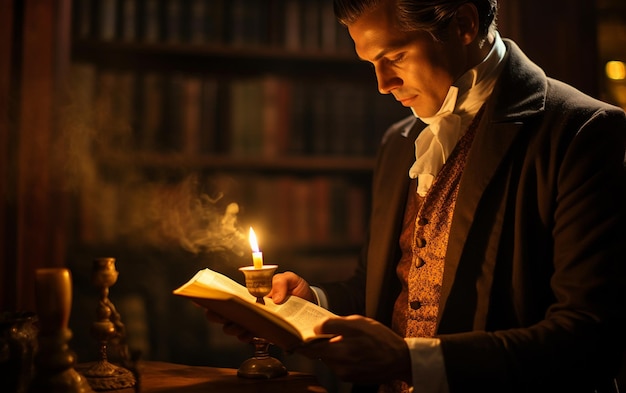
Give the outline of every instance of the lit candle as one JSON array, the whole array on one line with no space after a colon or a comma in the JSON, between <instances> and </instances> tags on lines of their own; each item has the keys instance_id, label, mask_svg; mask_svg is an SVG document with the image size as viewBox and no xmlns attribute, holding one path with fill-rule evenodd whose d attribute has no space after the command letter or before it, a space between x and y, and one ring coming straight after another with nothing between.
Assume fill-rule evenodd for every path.
<instances>
[{"instance_id":1,"label":"lit candle","mask_svg":"<svg viewBox=\"0 0 626 393\"><path fill-rule=\"evenodd\" d=\"M255 233L250 226L249 235L249 241L252 251L253 261L253 265L255 269L261 269L263 266L263 261L262 252L260 252L257 240Z\"/></svg>"}]
</instances>

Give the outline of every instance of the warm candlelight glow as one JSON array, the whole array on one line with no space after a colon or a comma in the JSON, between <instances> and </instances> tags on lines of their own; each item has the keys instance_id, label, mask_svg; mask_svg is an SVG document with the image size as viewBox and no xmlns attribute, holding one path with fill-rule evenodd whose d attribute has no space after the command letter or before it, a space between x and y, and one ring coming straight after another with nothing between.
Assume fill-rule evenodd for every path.
<instances>
[{"instance_id":1,"label":"warm candlelight glow","mask_svg":"<svg viewBox=\"0 0 626 393\"><path fill-rule=\"evenodd\" d=\"M259 269L263 267L263 261L262 252L260 252L256 236L254 230L250 226L249 235L249 242L252 250L253 262L254 268Z\"/></svg>"}]
</instances>

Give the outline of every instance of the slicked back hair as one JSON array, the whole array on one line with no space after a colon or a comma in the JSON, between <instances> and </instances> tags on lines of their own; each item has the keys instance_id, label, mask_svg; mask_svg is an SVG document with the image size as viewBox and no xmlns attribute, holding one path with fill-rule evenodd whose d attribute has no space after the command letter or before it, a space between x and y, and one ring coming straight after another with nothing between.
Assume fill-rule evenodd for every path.
<instances>
[{"instance_id":1,"label":"slicked back hair","mask_svg":"<svg viewBox=\"0 0 626 393\"><path fill-rule=\"evenodd\" d=\"M415 31L420 30L428 32L437 40L444 39L446 28L460 6L466 3L474 3L479 15L479 37L482 42L490 31L495 31L496 27L497 5L497 0L334 0L334 8L335 14L340 23L347 26L353 23L361 16L386 1L395 2L399 27L402 31Z\"/></svg>"}]
</instances>

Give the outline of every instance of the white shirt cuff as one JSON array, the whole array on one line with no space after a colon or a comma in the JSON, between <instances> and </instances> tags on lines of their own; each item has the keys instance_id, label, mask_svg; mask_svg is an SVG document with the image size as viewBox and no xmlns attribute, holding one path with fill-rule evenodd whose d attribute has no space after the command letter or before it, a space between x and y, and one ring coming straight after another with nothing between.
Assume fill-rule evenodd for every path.
<instances>
[{"instance_id":1,"label":"white shirt cuff","mask_svg":"<svg viewBox=\"0 0 626 393\"><path fill-rule=\"evenodd\" d=\"M315 296L316 296L316 300L318 305L323 308L328 309L328 302L327 297L325 293L322 289L317 287L311 286L311 290L312 289Z\"/></svg>"},{"instance_id":2,"label":"white shirt cuff","mask_svg":"<svg viewBox=\"0 0 626 393\"><path fill-rule=\"evenodd\" d=\"M440 340L436 338L404 338L407 344L410 352L414 391L422 393L449 393L449 389L446 377L443 355L440 345Z\"/></svg>"}]
</instances>

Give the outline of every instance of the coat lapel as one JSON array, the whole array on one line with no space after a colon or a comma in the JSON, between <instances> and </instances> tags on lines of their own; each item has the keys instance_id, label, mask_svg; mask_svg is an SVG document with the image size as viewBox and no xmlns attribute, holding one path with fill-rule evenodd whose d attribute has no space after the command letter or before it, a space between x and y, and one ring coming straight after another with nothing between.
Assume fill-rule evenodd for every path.
<instances>
[{"instance_id":1,"label":"coat lapel","mask_svg":"<svg viewBox=\"0 0 626 393\"><path fill-rule=\"evenodd\" d=\"M506 170L499 170L508 152L522 129L524 118L538 113L543 110L547 84L544 72L527 59L515 44L505 40L508 49L504 67L491 98L486 102L486 111L477 130L461 180L446 255L438 320L440 331L444 331L450 326L470 329L482 324L486 318L488 296L483 296L479 299L476 293L480 290L483 294L490 292L497 250L486 248L481 258L467 250L482 245L468 244L469 232L481 226L480 218L476 217L477 208L484 197L487 187L494 182L498 182L498 190L503 190L493 202L490 222L497 226L485 228L489 244L496 245L492 240L499 238L501 231L500 225L504 210L505 192L508 179ZM453 289L463 297L460 302L455 302L450 296ZM471 307L468 301L474 295L475 307Z\"/></svg>"},{"instance_id":2,"label":"coat lapel","mask_svg":"<svg viewBox=\"0 0 626 393\"><path fill-rule=\"evenodd\" d=\"M386 261L386 263L367 263L366 315L372 317L380 317L379 305L393 304L396 294L390 291L391 280L395 280L395 264L391 265L398 256L394 254L398 247L398 239L400 234L402 218L404 213L409 184L408 170L415 160L414 149L414 141L419 133L426 125L420 121L416 121L407 136L396 133L385 143L384 149L388 150L387 154L380 154L377 166L377 171L374 176L373 188L377 191L373 200L368 253L368 261ZM384 308L383 314L390 310Z\"/></svg>"}]
</instances>

